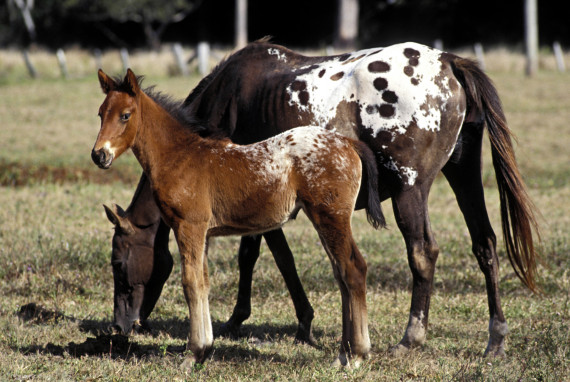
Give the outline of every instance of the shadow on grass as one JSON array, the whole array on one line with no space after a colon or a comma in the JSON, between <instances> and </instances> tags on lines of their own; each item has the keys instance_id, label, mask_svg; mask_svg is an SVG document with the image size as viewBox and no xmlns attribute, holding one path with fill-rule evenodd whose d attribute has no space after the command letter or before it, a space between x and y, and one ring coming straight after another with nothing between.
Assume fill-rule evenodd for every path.
<instances>
[{"instance_id":1,"label":"shadow on grass","mask_svg":"<svg viewBox=\"0 0 570 382\"><path fill-rule=\"evenodd\" d=\"M162 346L158 344L139 344L136 340L136 336L128 336L108 333L109 321L85 320L80 320L56 311L50 311L34 303L30 303L21 307L17 314L20 319L32 325L44 325L55 324L64 320L77 322L81 331L89 335L83 343L70 342L66 345L57 345L50 343L46 345L36 345L17 347L12 349L26 355L45 354L66 357L80 358L84 356L127 360L133 358L183 356L186 350L186 345L176 345ZM254 359L267 360L274 362L286 362L279 354L263 352L258 350L290 336L292 343L297 330L295 325L278 326L270 324L262 325L244 325L241 329L236 345L229 345L225 343L214 343L214 352L211 359L229 361L241 361ZM187 319L150 320L151 329L147 334L156 338L160 333L167 333L170 337L186 341L189 324ZM219 332L224 322L218 321L213 323L214 334ZM319 330L316 335L323 335Z\"/></svg>"}]
</instances>

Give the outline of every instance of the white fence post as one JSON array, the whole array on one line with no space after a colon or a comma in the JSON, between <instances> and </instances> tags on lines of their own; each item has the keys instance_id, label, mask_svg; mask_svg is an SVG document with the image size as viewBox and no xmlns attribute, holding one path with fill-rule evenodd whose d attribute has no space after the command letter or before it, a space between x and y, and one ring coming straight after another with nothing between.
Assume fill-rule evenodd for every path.
<instances>
[{"instance_id":1,"label":"white fence post","mask_svg":"<svg viewBox=\"0 0 570 382\"><path fill-rule=\"evenodd\" d=\"M173 52L176 62L181 74L184 76L188 76L189 72L188 73L188 68L184 59L184 55L182 46L178 43L173 44Z\"/></svg>"},{"instance_id":2,"label":"white fence post","mask_svg":"<svg viewBox=\"0 0 570 382\"><path fill-rule=\"evenodd\" d=\"M434 39L434 43L433 47L438 50L443 51L443 41L440 39L436 39L435 41Z\"/></svg>"},{"instance_id":3,"label":"white fence post","mask_svg":"<svg viewBox=\"0 0 570 382\"><path fill-rule=\"evenodd\" d=\"M203 77L209 73L209 65L210 47L207 42L200 42L197 47L197 51L198 65L199 72Z\"/></svg>"},{"instance_id":4,"label":"white fence post","mask_svg":"<svg viewBox=\"0 0 570 382\"><path fill-rule=\"evenodd\" d=\"M553 43L553 49L556 60L557 66L559 72L565 72L565 67L564 56L560 43L557 41Z\"/></svg>"},{"instance_id":5,"label":"white fence post","mask_svg":"<svg viewBox=\"0 0 570 382\"><path fill-rule=\"evenodd\" d=\"M525 20L525 36L526 58L526 76L534 76L538 70L538 48L539 44L538 35L538 23L537 0L524 0Z\"/></svg>"},{"instance_id":6,"label":"white fence post","mask_svg":"<svg viewBox=\"0 0 570 382\"><path fill-rule=\"evenodd\" d=\"M27 50L23 50L22 53L26 66L31 77L35 79L36 78L38 77L38 74L29 56L29 54Z\"/></svg>"},{"instance_id":7,"label":"white fence post","mask_svg":"<svg viewBox=\"0 0 570 382\"><path fill-rule=\"evenodd\" d=\"M130 64L128 51L125 47L120 50L120 54L123 65L124 71L126 72L129 67L130 69Z\"/></svg>"},{"instance_id":8,"label":"white fence post","mask_svg":"<svg viewBox=\"0 0 570 382\"><path fill-rule=\"evenodd\" d=\"M58 49L56 53L56 55L61 72L64 79L68 79L69 77L66 61L66 57L64 52L63 49Z\"/></svg>"},{"instance_id":9,"label":"white fence post","mask_svg":"<svg viewBox=\"0 0 570 382\"><path fill-rule=\"evenodd\" d=\"M93 51L96 69L96 70L101 69L102 69L102 52L100 49L96 49Z\"/></svg>"},{"instance_id":10,"label":"white fence post","mask_svg":"<svg viewBox=\"0 0 570 382\"><path fill-rule=\"evenodd\" d=\"M248 10L247 0L235 0L235 41L236 49L243 48L247 43L248 36L247 35L247 28L248 24L247 17L247 8Z\"/></svg>"},{"instance_id":11,"label":"white fence post","mask_svg":"<svg viewBox=\"0 0 570 382\"><path fill-rule=\"evenodd\" d=\"M477 60L481 69L484 70L485 70L485 66L484 53L483 47L481 43L475 43L474 46L474 50L476 57Z\"/></svg>"}]
</instances>

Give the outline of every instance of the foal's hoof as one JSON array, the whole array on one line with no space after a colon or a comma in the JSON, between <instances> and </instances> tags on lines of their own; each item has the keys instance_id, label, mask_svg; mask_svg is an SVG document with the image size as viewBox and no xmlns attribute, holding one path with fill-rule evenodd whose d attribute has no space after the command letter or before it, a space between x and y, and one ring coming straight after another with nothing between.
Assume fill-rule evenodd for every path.
<instances>
[{"instance_id":1,"label":"foal's hoof","mask_svg":"<svg viewBox=\"0 0 570 382\"><path fill-rule=\"evenodd\" d=\"M180 368L185 371L192 371L204 364L206 360L210 357L213 351L213 347L209 347L199 351L187 355L185 359L181 364Z\"/></svg>"},{"instance_id":2,"label":"foal's hoof","mask_svg":"<svg viewBox=\"0 0 570 382\"><path fill-rule=\"evenodd\" d=\"M362 363L368 356L354 356L350 358L347 357L346 353L340 353L336 360L331 365L335 368L355 369L359 368Z\"/></svg>"}]
</instances>

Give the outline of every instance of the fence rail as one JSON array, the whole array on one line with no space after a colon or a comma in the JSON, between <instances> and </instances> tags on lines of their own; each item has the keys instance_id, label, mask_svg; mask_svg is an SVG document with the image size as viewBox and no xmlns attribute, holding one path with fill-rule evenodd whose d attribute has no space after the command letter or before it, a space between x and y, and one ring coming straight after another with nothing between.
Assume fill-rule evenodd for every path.
<instances>
[{"instance_id":1,"label":"fence rail","mask_svg":"<svg viewBox=\"0 0 570 382\"><path fill-rule=\"evenodd\" d=\"M125 70L132 65L146 72L148 68L160 65L166 67L167 74L173 76L187 76L194 72L203 76L207 74L216 62L229 53L229 49L212 49L208 43L203 42L194 47L184 48L179 44L173 44L170 49L165 49L160 53L152 52L136 53L132 57L128 50L124 48L119 50L118 58L115 50L104 53L97 48L88 54L93 69L103 68L109 71ZM483 69L503 71L505 66L511 68L506 70L518 70L519 64L501 65L496 64L497 58L493 59L493 48L486 52L481 43L474 43L472 50L466 49L460 51L460 55L473 55ZM541 52L541 70L556 70L560 72L565 72L567 58L559 42L553 42L550 54L546 48ZM66 79L81 76L74 73L73 68L78 66L72 64L73 58L67 56L63 49L59 49L54 53L58 64L60 78ZM21 55L24 62L28 76L34 79L42 77L41 72L35 65L33 54L26 50L22 50ZM311 53L316 54L333 54L334 50L329 46L325 50ZM148 65L144 65L145 59L135 58L142 55L151 55L150 59L146 59ZM433 45L438 48L443 48L442 40L436 40ZM5 70L2 69L3 60L0 59L0 76L4 75ZM515 55L524 61L524 55L520 53L511 53ZM115 57L110 60L109 55L113 55ZM86 59L82 58L84 67ZM113 68L105 68L109 65ZM83 73L87 69L83 68Z\"/></svg>"}]
</instances>

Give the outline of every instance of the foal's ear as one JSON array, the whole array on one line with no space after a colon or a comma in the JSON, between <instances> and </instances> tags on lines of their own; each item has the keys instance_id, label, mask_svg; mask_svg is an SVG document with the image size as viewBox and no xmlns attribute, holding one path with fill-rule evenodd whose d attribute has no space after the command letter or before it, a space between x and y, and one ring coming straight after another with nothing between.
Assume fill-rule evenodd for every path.
<instances>
[{"instance_id":1,"label":"foal's ear","mask_svg":"<svg viewBox=\"0 0 570 382\"><path fill-rule=\"evenodd\" d=\"M98 76L101 87L105 95L106 94L107 94L117 86L116 82L110 77L104 73L100 68L98 71Z\"/></svg>"},{"instance_id":2,"label":"foal's ear","mask_svg":"<svg viewBox=\"0 0 570 382\"><path fill-rule=\"evenodd\" d=\"M133 227L129 220L125 217L126 213L119 205L113 204L113 210L107 206L103 204L108 220L112 223L123 232L127 234L135 233Z\"/></svg>"},{"instance_id":3,"label":"foal's ear","mask_svg":"<svg viewBox=\"0 0 570 382\"><path fill-rule=\"evenodd\" d=\"M127 84L131 91L132 95L136 95L140 89L138 80L136 76L133 71L129 68L128 67L127 72L124 81L125 84Z\"/></svg>"}]
</instances>

